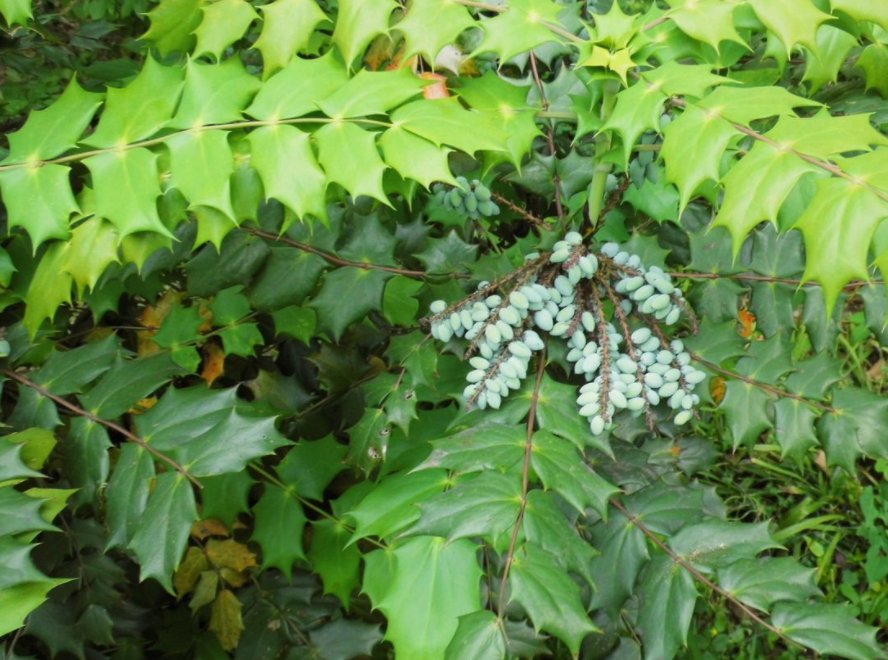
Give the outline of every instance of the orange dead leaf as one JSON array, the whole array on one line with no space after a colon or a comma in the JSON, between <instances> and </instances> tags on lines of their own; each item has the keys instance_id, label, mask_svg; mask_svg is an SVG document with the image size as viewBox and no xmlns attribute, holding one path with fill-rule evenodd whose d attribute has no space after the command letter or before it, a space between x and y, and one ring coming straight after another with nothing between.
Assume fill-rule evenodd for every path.
<instances>
[{"instance_id":1,"label":"orange dead leaf","mask_svg":"<svg viewBox=\"0 0 888 660\"><path fill-rule=\"evenodd\" d=\"M676 445L673 445L669 451L674 457L678 457L681 453L682 450L680 446Z\"/></svg>"},{"instance_id":2,"label":"orange dead leaf","mask_svg":"<svg viewBox=\"0 0 888 660\"><path fill-rule=\"evenodd\" d=\"M246 545L230 539L223 540L211 539L206 545L206 555L216 568L227 568L240 573L248 568L257 567L256 556Z\"/></svg>"},{"instance_id":3,"label":"orange dead leaf","mask_svg":"<svg viewBox=\"0 0 888 660\"><path fill-rule=\"evenodd\" d=\"M179 303L188 295L184 292L166 291L160 298L154 306L146 306L138 319L139 323L147 328L137 332L138 340L138 356L146 356L154 354L160 351L160 347L153 341L153 337L160 328L163 322L170 313L175 305Z\"/></svg>"},{"instance_id":4,"label":"orange dead leaf","mask_svg":"<svg viewBox=\"0 0 888 660\"><path fill-rule=\"evenodd\" d=\"M139 401L131 408L127 412L134 415L142 414L152 408L158 401L157 397L148 397Z\"/></svg>"},{"instance_id":5,"label":"orange dead leaf","mask_svg":"<svg viewBox=\"0 0 888 660\"><path fill-rule=\"evenodd\" d=\"M738 314L740 323L739 334L746 339L751 338L755 331L756 327L756 319L755 315L747 310L741 309Z\"/></svg>"},{"instance_id":6,"label":"orange dead leaf","mask_svg":"<svg viewBox=\"0 0 888 660\"><path fill-rule=\"evenodd\" d=\"M435 81L423 88L423 95L425 99L437 99L446 98L450 96L447 86L445 76L431 72L423 72L418 76L425 80Z\"/></svg>"},{"instance_id":7,"label":"orange dead leaf","mask_svg":"<svg viewBox=\"0 0 888 660\"><path fill-rule=\"evenodd\" d=\"M710 392L715 403L719 405L724 398L726 390L726 383L724 378L718 377L713 377L710 381Z\"/></svg>"},{"instance_id":8,"label":"orange dead leaf","mask_svg":"<svg viewBox=\"0 0 888 660\"><path fill-rule=\"evenodd\" d=\"M207 382L208 388L224 371L225 352L214 343L209 343L203 346L204 359L204 366L200 375Z\"/></svg>"},{"instance_id":9,"label":"orange dead leaf","mask_svg":"<svg viewBox=\"0 0 888 660\"><path fill-rule=\"evenodd\" d=\"M229 532L227 528L222 522L217 519L207 519L194 522L191 529L191 534L197 538L202 540L212 536L228 536Z\"/></svg>"}]
</instances>

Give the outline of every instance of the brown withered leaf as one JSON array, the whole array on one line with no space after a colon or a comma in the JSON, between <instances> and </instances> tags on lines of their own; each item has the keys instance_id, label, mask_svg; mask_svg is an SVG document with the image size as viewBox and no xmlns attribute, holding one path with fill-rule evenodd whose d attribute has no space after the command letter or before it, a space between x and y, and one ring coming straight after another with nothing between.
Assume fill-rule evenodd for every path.
<instances>
[{"instance_id":1,"label":"brown withered leaf","mask_svg":"<svg viewBox=\"0 0 888 660\"><path fill-rule=\"evenodd\" d=\"M214 566L218 568L229 568L238 572L257 566L256 556L246 545L230 539L222 540L212 539L207 543L206 550L207 556Z\"/></svg>"},{"instance_id":2,"label":"brown withered leaf","mask_svg":"<svg viewBox=\"0 0 888 660\"><path fill-rule=\"evenodd\" d=\"M225 651L231 651L237 647L244 628L242 617L242 605L234 593L228 590L221 590L213 604L209 628L216 636Z\"/></svg>"},{"instance_id":3,"label":"brown withered leaf","mask_svg":"<svg viewBox=\"0 0 888 660\"><path fill-rule=\"evenodd\" d=\"M211 536L229 536L229 531L223 523L217 519L198 520L192 525L191 534L198 539L203 540Z\"/></svg>"},{"instance_id":4,"label":"brown withered leaf","mask_svg":"<svg viewBox=\"0 0 888 660\"><path fill-rule=\"evenodd\" d=\"M179 600L189 593L194 590L202 572L206 571L209 567L209 563L203 551L196 547L189 547L183 560L175 572L173 579L173 583L177 597Z\"/></svg>"},{"instance_id":5,"label":"brown withered leaf","mask_svg":"<svg viewBox=\"0 0 888 660\"><path fill-rule=\"evenodd\" d=\"M203 346L202 351L204 355L204 365L200 375L207 383L208 387L212 385L215 380L222 375L224 371L225 353L219 346L213 343L208 343Z\"/></svg>"}]
</instances>

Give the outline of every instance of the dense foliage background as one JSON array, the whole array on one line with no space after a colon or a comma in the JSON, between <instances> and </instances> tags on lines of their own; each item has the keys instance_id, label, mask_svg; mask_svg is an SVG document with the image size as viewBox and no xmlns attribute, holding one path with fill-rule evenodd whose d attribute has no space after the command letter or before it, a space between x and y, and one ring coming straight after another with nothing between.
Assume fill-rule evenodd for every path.
<instances>
[{"instance_id":1,"label":"dense foliage background","mask_svg":"<svg viewBox=\"0 0 888 660\"><path fill-rule=\"evenodd\" d=\"M888 401L884 396L887 298L880 274L888 264L888 8L882 0L471 1L467 0L215 0L0 0L0 156L3 419L0 458L0 650L6 658L479 659L550 657L619 660L883 657L888 621ZM639 415L618 413L605 434L594 434L575 403L580 385L566 342L549 339L501 407L467 410L465 340L433 340L426 318L433 300L455 306L485 281L506 289L572 229L595 254L608 241L669 273L690 304L680 321L656 329L682 341L694 366L706 372L692 420L678 427L665 404ZM597 312L633 328L650 321L635 310L624 319L603 283Z\"/></svg>"}]
</instances>

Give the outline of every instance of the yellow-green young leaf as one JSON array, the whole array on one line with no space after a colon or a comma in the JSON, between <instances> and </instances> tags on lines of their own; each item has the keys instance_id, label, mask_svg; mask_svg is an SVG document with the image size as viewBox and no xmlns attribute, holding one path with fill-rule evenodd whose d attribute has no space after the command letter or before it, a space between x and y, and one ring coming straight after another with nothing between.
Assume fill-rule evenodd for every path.
<instances>
[{"instance_id":1,"label":"yellow-green young leaf","mask_svg":"<svg viewBox=\"0 0 888 660\"><path fill-rule=\"evenodd\" d=\"M84 91L73 77L70 83L60 97L46 109L31 112L22 128L8 136L10 151L3 164L50 159L60 155L73 148L88 125L103 99L103 95Z\"/></svg>"},{"instance_id":2,"label":"yellow-green young leaf","mask_svg":"<svg viewBox=\"0 0 888 660\"><path fill-rule=\"evenodd\" d=\"M193 54L195 58L208 54L214 57L217 61L221 59L224 52L231 44L243 37L253 20L258 19L258 14L246 0L220 0L202 7L203 18L200 24L194 32L197 38L197 42Z\"/></svg>"},{"instance_id":3,"label":"yellow-green young leaf","mask_svg":"<svg viewBox=\"0 0 888 660\"><path fill-rule=\"evenodd\" d=\"M613 53L607 49L597 46L592 46L591 50L581 49L580 66L600 67L611 70L619 76L624 86L628 85L627 75L629 70L637 65L631 58L630 50L627 48L619 50Z\"/></svg>"},{"instance_id":4,"label":"yellow-green young leaf","mask_svg":"<svg viewBox=\"0 0 888 660\"><path fill-rule=\"evenodd\" d=\"M560 39L546 24L560 25L557 16L564 7L547 0L510 0L507 11L479 23L486 35L473 54L488 52L495 52L503 62L518 54L532 49L545 43L555 41L560 43Z\"/></svg>"},{"instance_id":5,"label":"yellow-green young leaf","mask_svg":"<svg viewBox=\"0 0 888 660\"><path fill-rule=\"evenodd\" d=\"M238 646L244 626L241 614L242 605L236 595L228 589L223 589L217 595L212 607L209 628L216 636L223 649L227 651L232 651Z\"/></svg>"},{"instance_id":6,"label":"yellow-green young leaf","mask_svg":"<svg viewBox=\"0 0 888 660\"><path fill-rule=\"evenodd\" d=\"M885 4L880 0L831 0L831 4L833 11L840 11L845 13L859 21L866 21L876 23L886 30L888 30L888 13L885 9Z\"/></svg>"},{"instance_id":7,"label":"yellow-green young leaf","mask_svg":"<svg viewBox=\"0 0 888 660\"><path fill-rule=\"evenodd\" d=\"M157 168L157 155L143 148L103 153L88 158L84 162L91 172L96 201L95 215L108 220L116 226L122 236L142 231L149 231L172 237L169 231L160 220L157 209L157 199L161 193Z\"/></svg>"},{"instance_id":8,"label":"yellow-green young leaf","mask_svg":"<svg viewBox=\"0 0 888 660\"><path fill-rule=\"evenodd\" d=\"M811 0L747 0L761 22L780 39L788 56L797 44L805 46L818 56L818 47L816 35L819 26L824 22L831 19L831 15L820 11Z\"/></svg>"},{"instance_id":9,"label":"yellow-green young leaf","mask_svg":"<svg viewBox=\"0 0 888 660\"><path fill-rule=\"evenodd\" d=\"M756 87L752 88L722 86L694 104L728 120L747 125L754 120L774 116L795 116L794 107L816 107L822 104L792 94L782 87Z\"/></svg>"},{"instance_id":10,"label":"yellow-green young leaf","mask_svg":"<svg viewBox=\"0 0 888 660\"><path fill-rule=\"evenodd\" d=\"M73 280L70 274L62 271L62 266L65 262L64 243L54 243L47 250L42 257L29 286L23 323L29 334L33 338L44 320L53 318L60 305L71 302L71 292Z\"/></svg>"},{"instance_id":11,"label":"yellow-green young leaf","mask_svg":"<svg viewBox=\"0 0 888 660\"><path fill-rule=\"evenodd\" d=\"M194 245L199 246L208 242L215 246L217 251L221 251L221 243L230 232L238 226L230 217L214 208L202 206L198 206L191 209L197 221L197 233Z\"/></svg>"},{"instance_id":12,"label":"yellow-green young leaf","mask_svg":"<svg viewBox=\"0 0 888 660\"><path fill-rule=\"evenodd\" d=\"M262 548L262 568L266 570L272 567L278 568L289 578L292 573L292 566L298 559L307 559L303 549L303 532L307 520L300 503L293 494L272 484L267 484L265 492L253 508L255 520L254 530L251 540Z\"/></svg>"},{"instance_id":13,"label":"yellow-green young leaf","mask_svg":"<svg viewBox=\"0 0 888 660\"><path fill-rule=\"evenodd\" d=\"M63 246L65 257L62 269L73 277L81 297L89 289L93 289L104 271L109 264L119 261L118 254L120 235L114 225L94 215L72 230L70 241Z\"/></svg>"},{"instance_id":14,"label":"yellow-green young leaf","mask_svg":"<svg viewBox=\"0 0 888 660\"><path fill-rule=\"evenodd\" d=\"M309 60L296 58L281 71L264 84L246 113L258 119L278 119L295 118L319 109L318 103L348 82L348 74L345 68L334 52L330 52L321 57Z\"/></svg>"},{"instance_id":15,"label":"yellow-green young leaf","mask_svg":"<svg viewBox=\"0 0 888 660\"><path fill-rule=\"evenodd\" d=\"M350 122L339 122L325 125L315 133L319 149L319 160L325 171L329 181L340 184L354 197L365 195L375 198L385 204L390 205L382 185L383 173L387 167L378 154L376 143L376 134L365 130Z\"/></svg>"},{"instance_id":16,"label":"yellow-green young leaf","mask_svg":"<svg viewBox=\"0 0 888 660\"><path fill-rule=\"evenodd\" d=\"M664 94L701 97L712 87L730 82L730 79L712 73L712 67L707 64L696 65L682 64L673 60L661 66L642 73L642 77L651 84L657 86Z\"/></svg>"},{"instance_id":17,"label":"yellow-green young leaf","mask_svg":"<svg viewBox=\"0 0 888 660\"><path fill-rule=\"evenodd\" d=\"M411 539L399 544L393 549L378 550L366 556L364 590L371 598L374 608L383 611L388 621L386 639L392 642L399 657L429 660L444 660L445 650L457 629L459 617L481 610L480 593L481 570L476 557L479 546L465 538L448 544L443 538L425 536Z\"/></svg>"},{"instance_id":18,"label":"yellow-green young leaf","mask_svg":"<svg viewBox=\"0 0 888 660\"><path fill-rule=\"evenodd\" d=\"M423 87L430 83L416 76L409 67L402 67L396 70L375 72L362 69L344 85L318 104L321 110L330 117L339 118L348 118L382 114L421 94Z\"/></svg>"},{"instance_id":19,"label":"yellow-green young leaf","mask_svg":"<svg viewBox=\"0 0 888 660\"><path fill-rule=\"evenodd\" d=\"M0 0L0 13L6 21L7 26L11 27L16 24L25 26L28 20L33 16L31 4L31 0Z\"/></svg>"},{"instance_id":20,"label":"yellow-green young leaf","mask_svg":"<svg viewBox=\"0 0 888 660\"><path fill-rule=\"evenodd\" d=\"M888 98L888 46L881 43L874 43L865 47L860 55L855 66L863 70L866 83L866 90L873 89L877 90L883 98Z\"/></svg>"},{"instance_id":21,"label":"yellow-green young leaf","mask_svg":"<svg viewBox=\"0 0 888 660\"><path fill-rule=\"evenodd\" d=\"M235 215L231 204L230 179L234 169L232 152L228 142L228 132L220 130L198 130L183 132L167 141L171 158L171 185L179 190L185 197L191 206L205 206L214 208L233 220Z\"/></svg>"},{"instance_id":22,"label":"yellow-green young leaf","mask_svg":"<svg viewBox=\"0 0 888 660\"><path fill-rule=\"evenodd\" d=\"M175 116L169 123L169 127L184 129L214 124L242 121L242 112L261 86L259 79L248 73L239 57L232 57L219 64L212 65L190 60L187 66L182 97Z\"/></svg>"},{"instance_id":23,"label":"yellow-green young leaf","mask_svg":"<svg viewBox=\"0 0 888 660\"><path fill-rule=\"evenodd\" d=\"M732 141L739 139L740 135L730 123L717 115L689 105L684 113L665 127L661 157L665 162L666 179L677 186L680 193L680 211L684 209L697 190L708 181L717 182L721 179L720 167L723 154ZM693 161L687 158L687 153L695 153Z\"/></svg>"},{"instance_id":24,"label":"yellow-green young leaf","mask_svg":"<svg viewBox=\"0 0 888 660\"><path fill-rule=\"evenodd\" d=\"M762 142L756 142L751 151L734 166L723 179L724 189L724 199L713 224L726 227L732 234L735 257L749 233L762 221L770 221L776 224L778 212L794 187L805 174L823 172L819 168L803 160L790 151L779 149Z\"/></svg>"},{"instance_id":25,"label":"yellow-green young leaf","mask_svg":"<svg viewBox=\"0 0 888 660\"><path fill-rule=\"evenodd\" d=\"M879 223L888 216L888 204L864 186L844 179L832 178L819 180L817 184L817 193L795 226L804 234L806 251L806 265L803 281L820 281L824 293L827 313L831 312L844 285L854 279L868 280L868 254L875 230Z\"/></svg>"},{"instance_id":26,"label":"yellow-green young leaf","mask_svg":"<svg viewBox=\"0 0 888 660\"><path fill-rule=\"evenodd\" d=\"M389 25L389 16L398 5L394 0L339 0L339 12L332 38L332 42L339 50L348 67L351 68L357 58L363 54L368 45L376 36L387 32Z\"/></svg>"},{"instance_id":27,"label":"yellow-green young leaf","mask_svg":"<svg viewBox=\"0 0 888 660\"><path fill-rule=\"evenodd\" d=\"M495 614L489 610L481 610L461 617L460 616L457 629L451 641L446 650L445 660L504 660L506 648L503 632Z\"/></svg>"},{"instance_id":28,"label":"yellow-green young leaf","mask_svg":"<svg viewBox=\"0 0 888 660\"><path fill-rule=\"evenodd\" d=\"M536 630L543 630L556 636L564 642L574 656L578 655L580 645L586 635L600 631L589 619L580 597L580 587L568 573L559 566L554 556L531 544L527 544L515 554L511 575L512 599L526 610Z\"/></svg>"},{"instance_id":29,"label":"yellow-green young leaf","mask_svg":"<svg viewBox=\"0 0 888 660\"><path fill-rule=\"evenodd\" d=\"M638 14L625 14L619 4L614 2L607 14L598 14L594 16L594 26L590 31L590 38L593 43L600 44L610 48L624 49L639 30L635 25L638 19Z\"/></svg>"},{"instance_id":30,"label":"yellow-green young leaf","mask_svg":"<svg viewBox=\"0 0 888 660\"><path fill-rule=\"evenodd\" d=\"M307 134L292 126L278 125L257 129L248 136L252 149L251 164L259 174L267 197L277 199L302 219L312 216L327 222L326 199L326 177L317 163Z\"/></svg>"},{"instance_id":31,"label":"yellow-green young leaf","mask_svg":"<svg viewBox=\"0 0 888 660\"><path fill-rule=\"evenodd\" d=\"M188 52L196 41L192 33L199 25L202 17L201 7L206 0L163 0L147 14L151 24L149 29L140 39L151 41L163 57L175 51Z\"/></svg>"},{"instance_id":32,"label":"yellow-green young leaf","mask_svg":"<svg viewBox=\"0 0 888 660\"><path fill-rule=\"evenodd\" d=\"M149 56L140 74L125 88L108 90L106 103L96 131L82 142L94 147L107 148L128 144L151 136L168 123L176 107L183 84L184 69L177 67L165 67Z\"/></svg>"},{"instance_id":33,"label":"yellow-green young leaf","mask_svg":"<svg viewBox=\"0 0 888 660\"><path fill-rule=\"evenodd\" d=\"M263 16L263 25L261 33L255 44L263 58L263 77L267 79L273 73L287 64L295 54L306 49L314 29L321 23L329 20L314 0L276 0L275 2L259 7Z\"/></svg>"},{"instance_id":34,"label":"yellow-green young leaf","mask_svg":"<svg viewBox=\"0 0 888 660\"><path fill-rule=\"evenodd\" d=\"M398 23L396 29L403 35L405 43L404 61L415 55L421 55L430 63L434 63L441 50L447 45L454 43L463 31L476 25L467 8L452 2L442 2L438 0L412 0L405 17Z\"/></svg>"},{"instance_id":35,"label":"yellow-green young leaf","mask_svg":"<svg viewBox=\"0 0 888 660\"><path fill-rule=\"evenodd\" d=\"M452 97L447 99L414 101L395 110L391 115L392 122L419 136L429 140L438 146L446 144L472 155L479 150L504 151L510 137L500 123L491 115L467 110L460 104L458 99Z\"/></svg>"},{"instance_id":36,"label":"yellow-green young leaf","mask_svg":"<svg viewBox=\"0 0 888 660\"><path fill-rule=\"evenodd\" d=\"M128 547L133 553L141 566L141 579L155 578L169 593L174 594L171 578L181 559L187 545L191 525L197 518L197 513L193 488L189 481L176 472L168 472L158 476L146 509Z\"/></svg>"},{"instance_id":37,"label":"yellow-green young leaf","mask_svg":"<svg viewBox=\"0 0 888 660\"><path fill-rule=\"evenodd\" d=\"M55 587L68 581L63 579L47 579L42 581L34 581L21 583L0 591L0 635L5 635L22 627L27 616L44 602L49 591Z\"/></svg>"},{"instance_id":38,"label":"yellow-green young leaf","mask_svg":"<svg viewBox=\"0 0 888 660\"><path fill-rule=\"evenodd\" d=\"M825 159L841 153L857 151L869 151L873 145L888 145L888 138L873 128L868 115L860 114L832 117L824 110L811 118L781 117L774 128L765 134L768 138L779 144L787 146L803 154Z\"/></svg>"},{"instance_id":39,"label":"yellow-green young leaf","mask_svg":"<svg viewBox=\"0 0 888 660\"><path fill-rule=\"evenodd\" d=\"M0 172L0 191L7 211L9 228L19 226L24 228L30 236L35 248L47 240L55 238L64 240L69 234L69 218L80 210L71 190L69 177L70 168L60 165L47 165L42 167L30 166Z\"/></svg>"},{"instance_id":40,"label":"yellow-green young leaf","mask_svg":"<svg viewBox=\"0 0 888 660\"><path fill-rule=\"evenodd\" d=\"M648 85L645 81L640 81L617 95L616 104L610 118L601 129L614 131L621 136L624 158L624 164L627 165L634 146L640 136L647 130L659 131L662 110L667 98L666 94L659 90L657 85Z\"/></svg>"},{"instance_id":41,"label":"yellow-green young leaf","mask_svg":"<svg viewBox=\"0 0 888 660\"><path fill-rule=\"evenodd\" d=\"M846 31L830 25L820 25L816 36L817 50L809 53L805 60L805 70L802 82L810 82L812 94L818 91L823 85L836 81L840 70L850 52L857 44L857 39Z\"/></svg>"},{"instance_id":42,"label":"yellow-green young leaf","mask_svg":"<svg viewBox=\"0 0 888 660\"><path fill-rule=\"evenodd\" d=\"M428 189L434 181L438 181L457 185L448 165L448 155L452 150L434 145L434 144L407 131L398 125L388 130L380 137L379 144L382 150L385 162L402 176L419 182Z\"/></svg>"},{"instance_id":43,"label":"yellow-green young leaf","mask_svg":"<svg viewBox=\"0 0 888 660\"><path fill-rule=\"evenodd\" d=\"M735 30L733 15L737 5L719 0L702 0L698 2L688 2L672 11L669 16L674 23L686 34L713 47L717 52L722 41L734 42L746 46L745 42Z\"/></svg>"}]
</instances>

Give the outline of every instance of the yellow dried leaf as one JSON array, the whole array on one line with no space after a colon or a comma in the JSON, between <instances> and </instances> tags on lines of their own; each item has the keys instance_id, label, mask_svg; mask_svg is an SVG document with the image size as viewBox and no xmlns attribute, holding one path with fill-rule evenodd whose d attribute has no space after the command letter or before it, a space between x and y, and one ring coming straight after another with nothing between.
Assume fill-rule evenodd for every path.
<instances>
[{"instance_id":1,"label":"yellow dried leaf","mask_svg":"<svg viewBox=\"0 0 888 660\"><path fill-rule=\"evenodd\" d=\"M212 539L207 543L206 550L207 556L216 568L228 568L239 572L257 566L256 556L246 545L230 539L222 540Z\"/></svg>"},{"instance_id":2,"label":"yellow dried leaf","mask_svg":"<svg viewBox=\"0 0 888 660\"><path fill-rule=\"evenodd\" d=\"M206 605L214 601L219 585L219 576L216 571L210 570L201 573L200 577L189 606L193 612Z\"/></svg>"},{"instance_id":3,"label":"yellow dried leaf","mask_svg":"<svg viewBox=\"0 0 888 660\"><path fill-rule=\"evenodd\" d=\"M235 594L228 590L223 590L218 595L213 604L209 628L216 636L225 651L230 651L236 648L244 628L241 612L242 606Z\"/></svg>"},{"instance_id":4,"label":"yellow dried leaf","mask_svg":"<svg viewBox=\"0 0 888 660\"><path fill-rule=\"evenodd\" d=\"M246 584L249 579L249 575L244 572L240 572L227 568L223 568L218 571L224 581L233 587L237 588Z\"/></svg>"},{"instance_id":5,"label":"yellow dried leaf","mask_svg":"<svg viewBox=\"0 0 888 660\"><path fill-rule=\"evenodd\" d=\"M173 579L174 588L177 595L177 599L180 599L189 593L194 590L202 572L206 571L209 567L209 563L204 553L199 548L193 547L189 547L183 560L175 572Z\"/></svg>"}]
</instances>

